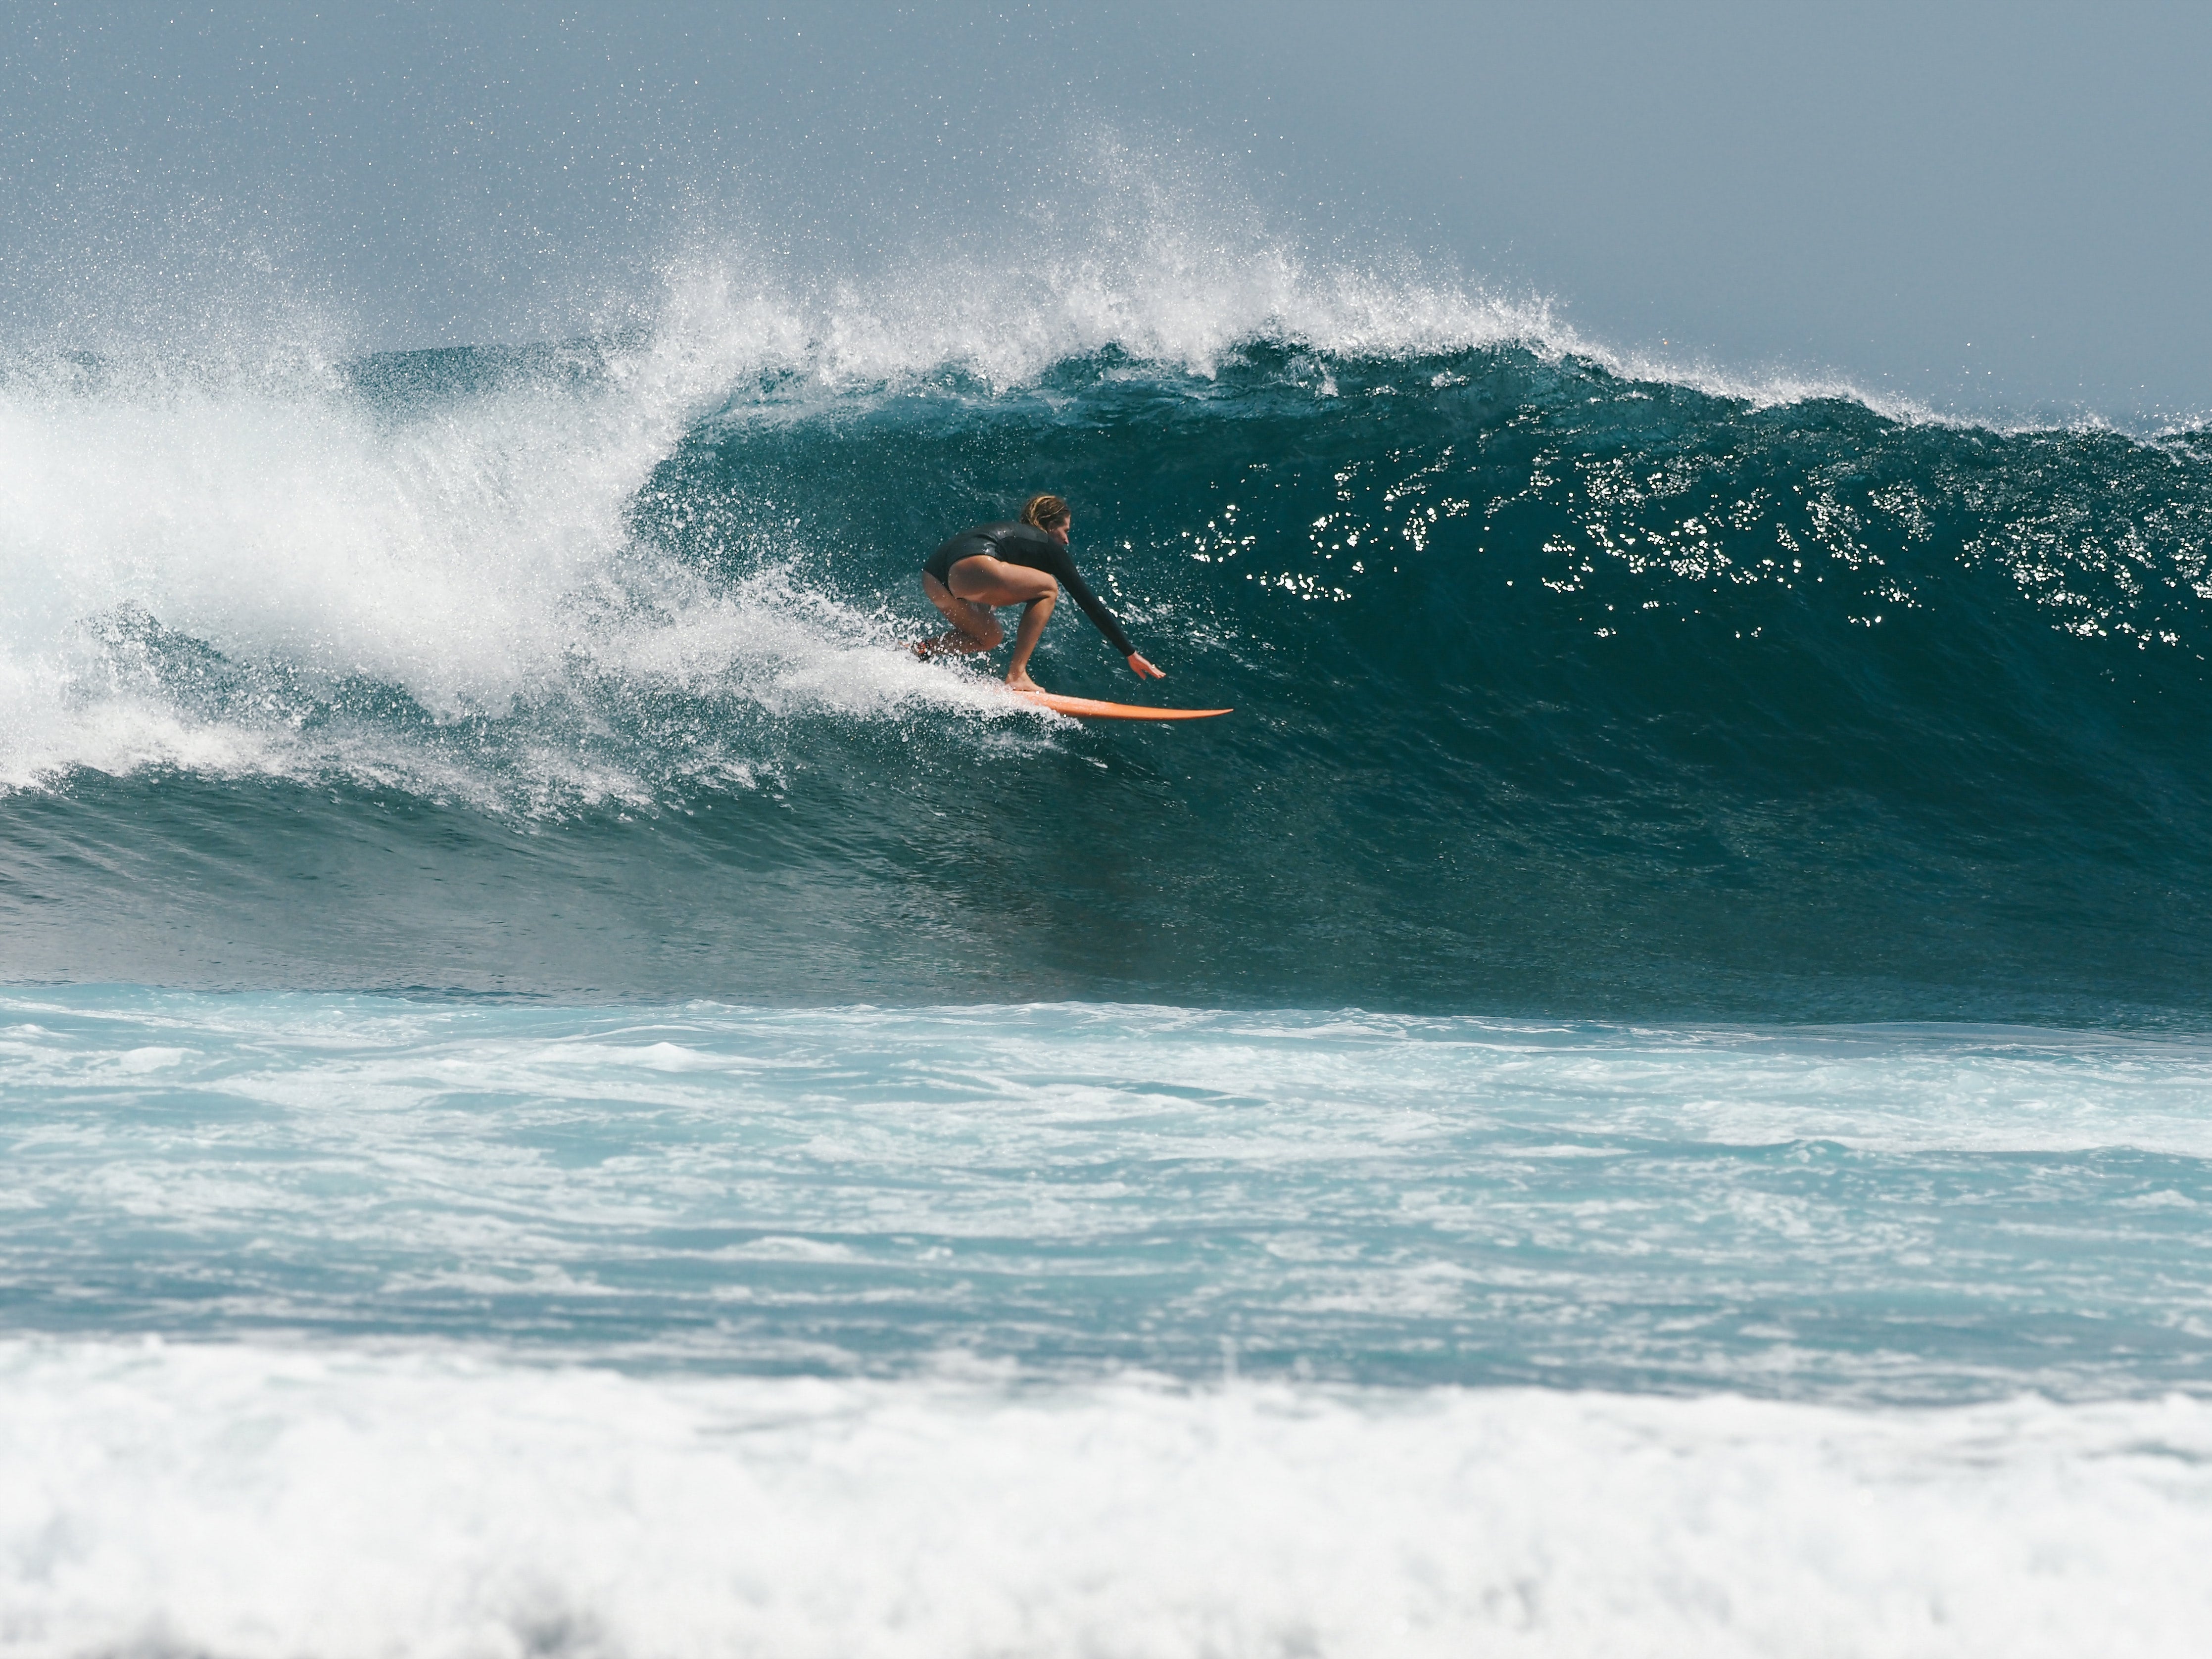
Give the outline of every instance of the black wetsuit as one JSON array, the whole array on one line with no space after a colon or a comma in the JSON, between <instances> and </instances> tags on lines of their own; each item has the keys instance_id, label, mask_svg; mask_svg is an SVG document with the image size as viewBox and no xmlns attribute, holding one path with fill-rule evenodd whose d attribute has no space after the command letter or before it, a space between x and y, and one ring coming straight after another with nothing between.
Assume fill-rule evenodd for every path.
<instances>
[{"instance_id":1,"label":"black wetsuit","mask_svg":"<svg viewBox=\"0 0 2212 1659\"><path fill-rule=\"evenodd\" d=\"M1126 659L1136 651L1110 610L1087 586L1064 544L1047 533L1024 524L1002 521L963 532L939 546L925 563L924 571L950 589L949 570L959 560L981 555L1048 573L1066 588L1111 645Z\"/></svg>"}]
</instances>

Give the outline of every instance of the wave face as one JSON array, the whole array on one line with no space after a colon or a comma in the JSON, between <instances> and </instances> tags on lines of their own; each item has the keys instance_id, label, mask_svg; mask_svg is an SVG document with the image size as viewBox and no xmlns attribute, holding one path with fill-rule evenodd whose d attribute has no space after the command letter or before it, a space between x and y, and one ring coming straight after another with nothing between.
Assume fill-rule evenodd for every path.
<instances>
[{"instance_id":1,"label":"wave face","mask_svg":"<svg viewBox=\"0 0 2212 1659\"><path fill-rule=\"evenodd\" d=\"M17 363L0 382L7 596L0 654L0 920L13 978L808 1001L1062 999L1645 1017L2202 1022L2211 964L2212 817L2200 746L2212 712L2212 439L1952 427L1802 389L1686 384L1583 348L1542 318L1468 296L1245 264L1170 271L1141 294L1084 270L932 288L897 307L755 297L729 280L678 288L650 331L540 351L453 350L199 375L87 360ZM1042 487L1074 501L1078 558L1170 680L1141 690L1071 606L1053 623L1035 668L1054 690L1237 708L1228 720L1160 731L1073 724L1010 707L983 670L911 662L893 647L932 622L916 574L928 548Z\"/></svg>"}]
</instances>

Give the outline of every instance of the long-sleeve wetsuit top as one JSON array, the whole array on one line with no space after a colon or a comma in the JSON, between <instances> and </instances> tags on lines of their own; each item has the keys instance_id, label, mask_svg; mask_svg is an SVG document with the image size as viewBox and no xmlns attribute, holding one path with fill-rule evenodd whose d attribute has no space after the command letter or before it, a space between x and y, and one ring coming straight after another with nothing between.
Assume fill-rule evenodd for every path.
<instances>
[{"instance_id":1,"label":"long-sleeve wetsuit top","mask_svg":"<svg viewBox=\"0 0 2212 1659\"><path fill-rule=\"evenodd\" d=\"M969 530L941 544L926 562L925 571L948 587L951 565L968 557L982 555L1050 574L1066 588L1108 641L1125 659L1136 652L1112 611L1094 594L1078 571L1066 547L1051 535L1024 524L1002 521Z\"/></svg>"}]
</instances>

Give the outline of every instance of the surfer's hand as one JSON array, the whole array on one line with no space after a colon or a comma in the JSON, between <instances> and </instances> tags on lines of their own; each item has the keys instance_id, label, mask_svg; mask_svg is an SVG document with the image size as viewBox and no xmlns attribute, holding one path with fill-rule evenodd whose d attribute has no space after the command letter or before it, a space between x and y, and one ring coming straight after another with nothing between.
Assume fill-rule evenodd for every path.
<instances>
[{"instance_id":1,"label":"surfer's hand","mask_svg":"<svg viewBox=\"0 0 2212 1659\"><path fill-rule=\"evenodd\" d=\"M1140 678L1164 678L1164 673L1152 664L1140 654L1133 652L1127 659L1131 670Z\"/></svg>"}]
</instances>

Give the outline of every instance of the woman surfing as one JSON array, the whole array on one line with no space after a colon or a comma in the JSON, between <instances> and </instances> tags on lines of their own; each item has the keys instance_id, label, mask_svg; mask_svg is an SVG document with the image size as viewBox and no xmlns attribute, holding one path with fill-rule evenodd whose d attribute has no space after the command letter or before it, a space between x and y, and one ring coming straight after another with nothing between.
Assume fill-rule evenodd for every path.
<instances>
[{"instance_id":1,"label":"woman surfing","mask_svg":"<svg viewBox=\"0 0 2212 1659\"><path fill-rule=\"evenodd\" d=\"M990 651L1005 637L994 608L1019 604L1024 607L1005 683L1018 691L1041 691L1027 672L1030 659L1064 584L1091 621L1140 678L1164 678L1164 674L1137 653L1114 615L1085 584L1067 550L1073 514L1066 501L1053 494L1038 494L1025 502L1019 521L988 524L961 533L939 546L925 563L921 581L927 595L953 626L950 631L912 646L918 657Z\"/></svg>"}]
</instances>

